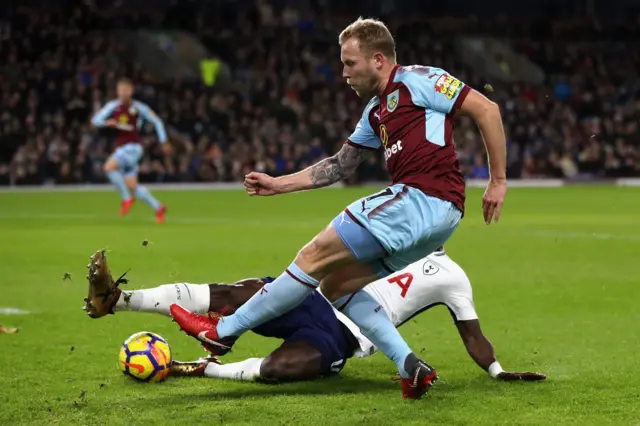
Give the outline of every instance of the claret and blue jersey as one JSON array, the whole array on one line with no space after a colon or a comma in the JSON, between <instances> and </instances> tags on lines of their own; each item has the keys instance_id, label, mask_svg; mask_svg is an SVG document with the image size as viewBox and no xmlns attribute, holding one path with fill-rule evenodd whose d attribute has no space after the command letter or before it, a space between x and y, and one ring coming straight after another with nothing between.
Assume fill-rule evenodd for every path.
<instances>
[{"instance_id":1,"label":"claret and blue jersey","mask_svg":"<svg viewBox=\"0 0 640 426\"><path fill-rule=\"evenodd\" d=\"M383 94L373 98L367 105L357 126L347 143L360 147L376 150L382 148L387 166L394 184L402 183L420 190L429 195L454 203L460 211L464 211L464 180L459 164L453 139L453 114L462 104L470 89L467 85L439 68L418 65L406 66L395 65Z\"/></svg>"},{"instance_id":2,"label":"claret and blue jersey","mask_svg":"<svg viewBox=\"0 0 640 426\"><path fill-rule=\"evenodd\" d=\"M167 135L161 120L147 105L134 99L130 104L117 99L109 102L92 118L91 122L96 126L103 126L108 119L116 119L118 132L115 142L116 147L122 146L131 143L140 143L140 138L139 130L145 120L153 124L160 143L167 142Z\"/></svg>"}]
</instances>

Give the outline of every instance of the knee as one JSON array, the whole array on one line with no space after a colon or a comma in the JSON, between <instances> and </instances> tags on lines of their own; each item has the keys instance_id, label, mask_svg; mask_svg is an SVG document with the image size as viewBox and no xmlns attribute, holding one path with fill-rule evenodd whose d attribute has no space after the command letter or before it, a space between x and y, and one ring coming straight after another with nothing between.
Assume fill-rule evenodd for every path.
<instances>
[{"instance_id":1,"label":"knee","mask_svg":"<svg viewBox=\"0 0 640 426\"><path fill-rule=\"evenodd\" d=\"M321 258L324 249L326 244L324 242L321 236L316 236L298 252L297 258L311 263L315 262Z\"/></svg>"},{"instance_id":2,"label":"knee","mask_svg":"<svg viewBox=\"0 0 640 426\"><path fill-rule=\"evenodd\" d=\"M295 263L309 275L313 276L321 272L323 265L329 253L330 243L324 235L320 234L313 239L300 250L296 256Z\"/></svg>"},{"instance_id":3,"label":"knee","mask_svg":"<svg viewBox=\"0 0 640 426\"><path fill-rule=\"evenodd\" d=\"M310 380L318 377L319 373L313 360L296 357L278 357L268 356L263 362L260 371L261 377L266 380L274 382L282 382L293 381Z\"/></svg>"},{"instance_id":4,"label":"knee","mask_svg":"<svg viewBox=\"0 0 640 426\"><path fill-rule=\"evenodd\" d=\"M104 173L108 173L117 170L118 166L118 165L117 161L113 158L109 158L104 165L103 168Z\"/></svg>"}]
</instances>

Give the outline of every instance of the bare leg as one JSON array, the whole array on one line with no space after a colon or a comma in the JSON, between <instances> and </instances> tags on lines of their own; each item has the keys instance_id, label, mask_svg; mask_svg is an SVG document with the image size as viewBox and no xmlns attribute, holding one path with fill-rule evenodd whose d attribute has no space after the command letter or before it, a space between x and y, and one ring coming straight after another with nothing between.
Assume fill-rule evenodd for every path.
<instances>
[{"instance_id":1,"label":"bare leg","mask_svg":"<svg viewBox=\"0 0 640 426\"><path fill-rule=\"evenodd\" d=\"M285 313L296 307L313 291L318 287L320 280L330 273L356 261L351 253L341 240L333 226L329 225L311 241L300 250L295 260L284 273L273 282L264 286L264 291L260 291L232 315L217 324L217 333L220 338L228 337L234 339L243 333Z\"/></svg>"},{"instance_id":2,"label":"bare leg","mask_svg":"<svg viewBox=\"0 0 640 426\"><path fill-rule=\"evenodd\" d=\"M262 364L260 374L262 379L274 382L296 381L313 380L320 377L322 373L322 357L320 352L310 344L304 341L288 342L285 341L279 348L274 351L266 358Z\"/></svg>"},{"instance_id":3,"label":"bare leg","mask_svg":"<svg viewBox=\"0 0 640 426\"><path fill-rule=\"evenodd\" d=\"M251 358L243 361L221 365L214 359L203 359L192 362L173 361L172 370L172 376L207 377L248 381L256 380L268 383L276 383L296 381L314 380L320 377L322 372L321 354L316 348L304 341L285 342L265 358Z\"/></svg>"},{"instance_id":4,"label":"bare leg","mask_svg":"<svg viewBox=\"0 0 640 426\"><path fill-rule=\"evenodd\" d=\"M145 186L139 185L138 180L137 174L128 174L125 178L125 182L130 193L133 196L149 205L155 212L161 209L162 205L151 193Z\"/></svg>"},{"instance_id":5,"label":"bare leg","mask_svg":"<svg viewBox=\"0 0 640 426\"><path fill-rule=\"evenodd\" d=\"M210 284L210 299L209 312L219 312L226 308L226 313L230 315L234 312L248 300L266 284L263 280L255 278L244 279L233 284Z\"/></svg>"},{"instance_id":6,"label":"bare leg","mask_svg":"<svg viewBox=\"0 0 640 426\"><path fill-rule=\"evenodd\" d=\"M327 275L321 282L320 288L324 296L332 302L333 302L344 296L355 292L363 288L368 284L377 280L378 278L370 265L361 263L353 263L345 266Z\"/></svg>"},{"instance_id":7,"label":"bare leg","mask_svg":"<svg viewBox=\"0 0 640 426\"><path fill-rule=\"evenodd\" d=\"M105 162L103 169L106 175L109 180L116 188L120 194L123 202L130 200L132 197L132 193L127 187L124 176L121 170L120 171L120 166L114 154Z\"/></svg>"},{"instance_id":8,"label":"bare leg","mask_svg":"<svg viewBox=\"0 0 640 426\"><path fill-rule=\"evenodd\" d=\"M131 194L135 194L138 186L138 179L137 175L128 175L124 177L125 183L130 193Z\"/></svg>"}]
</instances>

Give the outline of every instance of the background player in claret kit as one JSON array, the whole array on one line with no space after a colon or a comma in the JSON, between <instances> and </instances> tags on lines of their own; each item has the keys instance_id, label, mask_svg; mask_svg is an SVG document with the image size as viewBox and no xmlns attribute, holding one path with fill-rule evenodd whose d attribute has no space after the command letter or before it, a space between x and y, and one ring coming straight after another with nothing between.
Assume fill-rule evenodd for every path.
<instances>
[{"instance_id":1,"label":"background player in claret kit","mask_svg":"<svg viewBox=\"0 0 640 426\"><path fill-rule=\"evenodd\" d=\"M464 210L464 180L460 170L452 136L452 116L457 111L470 115L481 129L489 156L491 179L483 200L484 218L487 224L498 219L506 191L506 157L505 138L498 106L439 68L416 66L404 67L396 64L395 41L382 21L358 19L340 34L341 58L344 65L343 76L360 97L370 100L354 132L338 153L298 173L276 178L258 172L246 175L245 184L249 195L273 195L328 186L350 175L370 153L382 147L393 184L382 192L354 202L301 250L286 271L224 321L191 313L177 305L171 308L172 315L184 331L208 345L213 354L225 354L240 334L295 307L320 285L324 294L342 310L382 352L394 361L402 378L403 394L410 398L420 398L437 378L435 370L414 354L375 299L361 289L367 284L401 269L445 243L458 225Z\"/></svg>"},{"instance_id":2,"label":"background player in claret kit","mask_svg":"<svg viewBox=\"0 0 640 426\"><path fill-rule=\"evenodd\" d=\"M249 381L263 379L270 381L287 381L310 380L340 372L350 357L365 357L374 353L376 348L347 317L331 306L318 291L309 294L300 305L252 330L256 334L285 340L282 345L265 358L253 358L222 365L214 358L206 358L192 362L174 362L171 373L175 376L201 376ZM443 305L448 308L468 352L477 364L494 378L507 381L520 380L526 381L545 380L544 374L528 372L505 372L495 357L493 347L482 332L473 301L472 288L466 273L441 249L396 273L369 285L363 290L380 303L397 328L433 306ZM175 283L142 290L121 290L111 278L105 254L100 250L91 257L89 281L93 294L108 295L105 299L100 296L92 298L85 309L93 319L121 311L150 312L169 316L169 305L176 303L194 312L203 314L212 311L233 313L273 278L248 278L232 284L205 284Z\"/></svg>"},{"instance_id":3,"label":"background player in claret kit","mask_svg":"<svg viewBox=\"0 0 640 426\"><path fill-rule=\"evenodd\" d=\"M138 180L139 162L143 154L143 148L140 142L139 128L146 119L154 125L158 139L166 153L171 148L167 141L167 135L161 120L146 104L133 99L134 85L129 79L123 78L117 82L117 99L109 102L91 119L92 124L98 127L110 127L117 130L117 135L115 141L116 150L107 161L104 166L105 173L110 181L120 193L122 200L120 214L124 215L128 213L136 198L142 200L155 210L157 223L163 223L166 207L155 198L146 187L139 185Z\"/></svg>"}]
</instances>

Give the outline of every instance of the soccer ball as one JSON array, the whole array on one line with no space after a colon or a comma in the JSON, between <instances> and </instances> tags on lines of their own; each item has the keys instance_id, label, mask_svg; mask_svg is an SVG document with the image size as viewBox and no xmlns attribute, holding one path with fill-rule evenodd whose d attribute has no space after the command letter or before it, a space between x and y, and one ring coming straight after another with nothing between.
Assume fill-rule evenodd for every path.
<instances>
[{"instance_id":1,"label":"soccer ball","mask_svg":"<svg viewBox=\"0 0 640 426\"><path fill-rule=\"evenodd\" d=\"M147 382L159 382L165 380L170 371L172 360L171 350L169 344L159 335L149 332L139 332L128 338L123 344L120 350L119 357L119 366L123 374L138 381Z\"/></svg>"}]
</instances>

